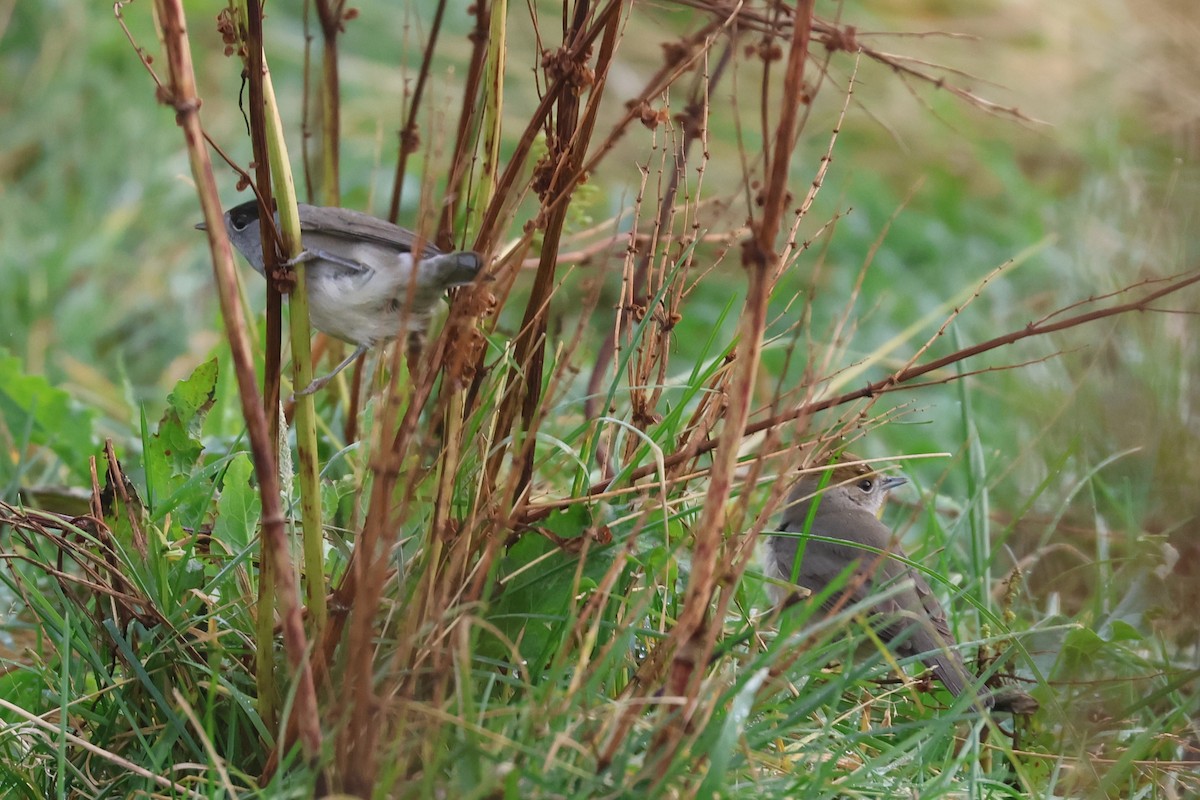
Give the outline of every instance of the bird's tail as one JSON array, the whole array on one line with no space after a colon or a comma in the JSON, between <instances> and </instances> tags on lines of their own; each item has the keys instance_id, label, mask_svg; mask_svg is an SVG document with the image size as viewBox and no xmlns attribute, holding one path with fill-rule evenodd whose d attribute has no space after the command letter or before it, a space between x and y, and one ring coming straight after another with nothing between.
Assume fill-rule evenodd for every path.
<instances>
[{"instance_id":1,"label":"bird's tail","mask_svg":"<svg viewBox=\"0 0 1200 800\"><path fill-rule=\"evenodd\" d=\"M956 697L963 693L972 682L961 660L953 650L941 650L932 655L922 656L922 660L926 661L927 665L933 669L947 690Z\"/></svg>"},{"instance_id":2,"label":"bird's tail","mask_svg":"<svg viewBox=\"0 0 1200 800\"><path fill-rule=\"evenodd\" d=\"M483 260L479 254L473 251L458 251L422 259L422 269L431 271L438 276L441 283L446 287L461 286L473 282L483 265Z\"/></svg>"}]
</instances>

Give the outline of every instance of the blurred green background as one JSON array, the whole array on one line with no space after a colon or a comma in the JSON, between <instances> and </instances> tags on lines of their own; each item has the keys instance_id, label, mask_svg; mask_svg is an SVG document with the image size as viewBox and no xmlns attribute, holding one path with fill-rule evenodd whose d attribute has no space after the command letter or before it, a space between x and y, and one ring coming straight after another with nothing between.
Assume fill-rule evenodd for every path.
<instances>
[{"instance_id":1,"label":"blurred green background","mask_svg":"<svg viewBox=\"0 0 1200 800\"><path fill-rule=\"evenodd\" d=\"M844 364L862 359L998 266L1024 253L1022 263L994 282L933 348L932 354L1013 330L1067 303L1197 266L1199 31L1191 5L1181 2L1059 4L999 2L818 4L818 12L857 25L862 41L884 51L963 70L953 80L1001 107L1016 107L1032 122L985 111L863 58L829 175L805 234L838 213L844 215L826 240L813 331L819 337L839 315L869 249L883 236L855 308ZM131 441L143 410L155 419L170 387L223 345L204 240L191 229L199 217L180 132L105 3L0 2L0 348L98 414L97 434ZM949 451L957 459L914 464L918 485L942 484L943 497L973 493L967 459L987 464L997 523L1012 530L1016 550L1028 553L1051 536L1075 536L1090 549L1098 532L1119 529L1132 546L1147 532L1186 538L1196 527L1200 478L1200 425L1196 414L1197 320L1193 315L1144 315L1107 320L1048 340L1028 341L964 365L971 370L1063 354L1020 370L988 373L965 383L894 395L910 412L871 438L871 453ZM385 214L405 81L415 74L429 5L366 4L343 36L343 204ZM248 162L249 147L238 108L239 66L223 55L214 22L219 3L188 3L206 127L235 157ZM625 32L613 96L631 96L658 61L661 30L691 30L699 12L663 4L638 8ZM300 169L299 115L304 38L300 19L284 4L272 3L267 21L271 63L289 127L294 167ZM579 200L580 223L605 220L630 204L651 132L638 130ZM688 372L692 345L745 286L740 266L730 257L703 283L678 330L673 365ZM840 111L854 57L837 53L806 129L794 187L806 189ZM465 6L449 16L425 141L437 142L451 126L461 84L453 62L467 55ZM730 217L745 216L735 129L714 113L704 193L735 198ZM510 45L508 115L520 121L537 95L520 87L538 53L527 33L528 53ZM139 44L157 49L148 4L134 4L125 13ZM934 315L922 334L893 353L899 364L941 323ZM54 463L44 462L26 480L65 480ZM15 490L18 456L8 456L0 484ZM736 78L721 85L715 109L734 103ZM409 171L437 170L437 145ZM418 179L413 177L401 223L412 220ZM1197 293L1162 304L1194 313ZM801 290L811 279L798 271L783 284ZM261 309L261 289L247 270L251 300ZM870 32L952 32L963 35L877 35ZM239 198L225 169L227 204ZM563 308L560 325L571 328L573 309Z\"/></svg>"}]
</instances>

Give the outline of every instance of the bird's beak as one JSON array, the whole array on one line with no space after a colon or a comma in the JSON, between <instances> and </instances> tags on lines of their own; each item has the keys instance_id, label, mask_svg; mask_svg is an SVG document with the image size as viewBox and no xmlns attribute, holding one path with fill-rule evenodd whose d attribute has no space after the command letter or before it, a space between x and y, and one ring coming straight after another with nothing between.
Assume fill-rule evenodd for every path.
<instances>
[{"instance_id":1,"label":"bird's beak","mask_svg":"<svg viewBox=\"0 0 1200 800\"><path fill-rule=\"evenodd\" d=\"M207 227L205 222L200 222L194 226L196 230L206 231Z\"/></svg>"},{"instance_id":2,"label":"bird's beak","mask_svg":"<svg viewBox=\"0 0 1200 800\"><path fill-rule=\"evenodd\" d=\"M888 476L883 478L881 483L883 491L889 491L907 483L908 482L906 478L901 476Z\"/></svg>"}]
</instances>

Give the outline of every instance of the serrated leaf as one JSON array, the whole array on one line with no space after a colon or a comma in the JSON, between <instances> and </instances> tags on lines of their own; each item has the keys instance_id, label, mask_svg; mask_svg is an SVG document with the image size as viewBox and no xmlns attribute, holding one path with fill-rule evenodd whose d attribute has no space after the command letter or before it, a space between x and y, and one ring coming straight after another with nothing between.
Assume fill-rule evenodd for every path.
<instances>
[{"instance_id":1,"label":"serrated leaf","mask_svg":"<svg viewBox=\"0 0 1200 800\"><path fill-rule=\"evenodd\" d=\"M261 513L261 499L252 482L254 470L251 460L244 452L233 456L225 472L220 496L217 503L217 513L212 532L213 538L224 544L228 552L235 554L244 550L255 536Z\"/></svg>"},{"instance_id":2,"label":"serrated leaf","mask_svg":"<svg viewBox=\"0 0 1200 800\"><path fill-rule=\"evenodd\" d=\"M217 376L217 362L215 358L196 368L192 374L178 383L167 399L168 406L159 424L157 431L146 445L145 467L148 497L152 508L157 499L168 497L186 481L203 451L200 435L204 419L214 402Z\"/></svg>"}]
</instances>

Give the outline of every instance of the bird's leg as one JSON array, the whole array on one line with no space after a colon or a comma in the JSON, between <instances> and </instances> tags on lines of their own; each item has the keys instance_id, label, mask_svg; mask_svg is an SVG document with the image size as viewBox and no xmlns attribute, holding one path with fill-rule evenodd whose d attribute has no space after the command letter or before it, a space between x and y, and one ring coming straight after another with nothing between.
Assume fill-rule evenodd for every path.
<instances>
[{"instance_id":1,"label":"bird's leg","mask_svg":"<svg viewBox=\"0 0 1200 800\"><path fill-rule=\"evenodd\" d=\"M332 372L320 378L315 379L306 387L302 391L296 392L296 396L302 396L312 394L324 387L329 381L358 358L368 351L370 344L359 344L355 350L345 359L334 368Z\"/></svg>"}]
</instances>

